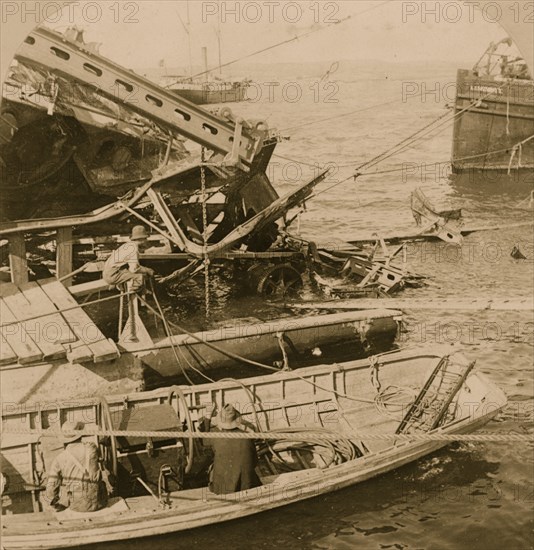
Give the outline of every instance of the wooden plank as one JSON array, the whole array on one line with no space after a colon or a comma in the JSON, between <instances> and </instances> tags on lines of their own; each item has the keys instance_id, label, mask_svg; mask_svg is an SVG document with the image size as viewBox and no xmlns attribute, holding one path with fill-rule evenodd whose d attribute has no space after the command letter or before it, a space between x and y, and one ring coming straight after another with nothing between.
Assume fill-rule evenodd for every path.
<instances>
[{"instance_id":1,"label":"wooden plank","mask_svg":"<svg viewBox=\"0 0 534 550\"><path fill-rule=\"evenodd\" d=\"M79 297L87 296L101 291L106 291L112 288L107 282L102 279L97 279L97 280L75 285L69 288L69 292L72 296Z\"/></svg>"},{"instance_id":2,"label":"wooden plank","mask_svg":"<svg viewBox=\"0 0 534 550\"><path fill-rule=\"evenodd\" d=\"M39 281L39 285L60 311L77 306L79 308L61 313L67 321L78 338L87 345L93 355L93 359L94 363L108 361L117 358L119 354L118 348L112 341L107 339L96 325L83 310L65 287L55 279L48 279L43 281Z\"/></svg>"},{"instance_id":3,"label":"wooden plank","mask_svg":"<svg viewBox=\"0 0 534 550\"><path fill-rule=\"evenodd\" d=\"M393 244L408 241L414 241L437 240L438 236L434 233L418 232L413 233L380 235L385 241ZM524 222L512 224L498 224L491 226L464 227L460 229L460 235L465 236L478 232L502 230L507 230L532 226L534 222ZM374 244L377 240L376 235L362 235L352 238L349 244L357 245L368 244Z\"/></svg>"},{"instance_id":4,"label":"wooden plank","mask_svg":"<svg viewBox=\"0 0 534 550\"><path fill-rule=\"evenodd\" d=\"M57 277L61 279L73 272L73 254L72 231L72 226L65 227L57 229L56 249L56 265ZM67 287L72 284L72 278L67 278L61 282Z\"/></svg>"},{"instance_id":5,"label":"wooden plank","mask_svg":"<svg viewBox=\"0 0 534 550\"><path fill-rule=\"evenodd\" d=\"M16 354L6 340L0 332L0 365L5 365L17 363L18 359Z\"/></svg>"},{"instance_id":6,"label":"wooden plank","mask_svg":"<svg viewBox=\"0 0 534 550\"><path fill-rule=\"evenodd\" d=\"M24 328L7 305L0 297L0 324L5 326L0 327L0 333L11 348L18 358L18 363L25 364L36 362L43 359L44 354L31 337L26 332ZM0 285L1 288L7 285Z\"/></svg>"},{"instance_id":7,"label":"wooden plank","mask_svg":"<svg viewBox=\"0 0 534 550\"><path fill-rule=\"evenodd\" d=\"M55 305L36 282L31 282L19 287L26 299L31 305L36 314L42 314L51 313L40 319L47 337L57 343L62 344L65 350L71 349L67 346L77 343L78 339L64 318L58 311Z\"/></svg>"},{"instance_id":8,"label":"wooden plank","mask_svg":"<svg viewBox=\"0 0 534 550\"><path fill-rule=\"evenodd\" d=\"M11 275L11 281L16 285L28 282L28 270L26 254L26 247L23 233L15 233L9 237L9 260Z\"/></svg>"},{"instance_id":9,"label":"wooden plank","mask_svg":"<svg viewBox=\"0 0 534 550\"><path fill-rule=\"evenodd\" d=\"M251 252L232 251L234 252L222 252L209 256L213 259L241 260L264 259L275 259L299 257L303 257L302 253L298 251L293 251ZM163 261L176 260L187 261L191 259L191 255L186 253L144 253L140 255L140 260Z\"/></svg>"},{"instance_id":10,"label":"wooden plank","mask_svg":"<svg viewBox=\"0 0 534 550\"><path fill-rule=\"evenodd\" d=\"M483 311L487 310L498 311L534 311L534 302L533 298L491 299L483 298L448 300L430 298L425 300L405 298L375 299L361 299L333 300L322 302L294 303L290 307L298 309L313 309L352 310L386 308L393 308L397 310L414 309L442 311Z\"/></svg>"},{"instance_id":11,"label":"wooden plank","mask_svg":"<svg viewBox=\"0 0 534 550\"><path fill-rule=\"evenodd\" d=\"M78 339L74 344L70 344L66 346L67 354L67 358L70 363L81 363L92 362L94 358L93 354L90 348L85 343Z\"/></svg>"},{"instance_id":12,"label":"wooden plank","mask_svg":"<svg viewBox=\"0 0 534 550\"><path fill-rule=\"evenodd\" d=\"M50 321L45 317L41 317L46 311L35 297L33 297L31 302L24 294L19 287L12 284L7 284L0 287L0 297L23 327L26 333L30 335L43 354L43 359L57 359L66 357L66 352L60 341L55 341L58 336L56 324L52 325ZM70 338L72 341L72 333L69 332ZM28 286L33 283L27 283Z\"/></svg>"}]
</instances>

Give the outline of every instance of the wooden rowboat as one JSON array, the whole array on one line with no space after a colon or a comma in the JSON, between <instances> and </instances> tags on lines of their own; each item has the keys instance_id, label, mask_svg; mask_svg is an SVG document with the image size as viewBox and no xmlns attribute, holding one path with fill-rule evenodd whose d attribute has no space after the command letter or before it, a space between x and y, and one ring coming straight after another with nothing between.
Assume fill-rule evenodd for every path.
<instances>
[{"instance_id":1,"label":"wooden rowboat","mask_svg":"<svg viewBox=\"0 0 534 550\"><path fill-rule=\"evenodd\" d=\"M7 477L1 544L5 550L58 548L151 536L180 531L239 518L344 488L416 460L447 444L430 436L470 433L486 423L507 405L505 394L482 375L472 371L473 364L458 355L444 356L404 351L331 366L319 366L238 381L233 380L113 397L103 401L92 399L71 403L53 403L32 407L3 404L2 470ZM47 469L61 444L52 436L65 419L85 421L86 427L100 430L108 428L127 430L98 441L109 468L116 470L119 483L118 494L103 511L88 513L43 511L43 487ZM214 405L219 408L230 402L241 412L244 426L270 434L270 443L258 442L260 459L258 470L263 482L262 487L225 495L215 495L206 488L207 446L188 437L212 435L197 431ZM41 435L9 435L18 430L39 429ZM180 460L187 456L187 466L180 470ZM131 483L138 479L137 491Z\"/></svg>"}]
</instances>

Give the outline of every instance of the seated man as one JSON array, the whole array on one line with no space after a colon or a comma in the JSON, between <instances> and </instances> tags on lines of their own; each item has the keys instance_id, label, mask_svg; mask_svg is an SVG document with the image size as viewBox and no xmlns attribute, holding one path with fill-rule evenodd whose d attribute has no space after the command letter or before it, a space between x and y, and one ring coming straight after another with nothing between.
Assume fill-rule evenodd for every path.
<instances>
[{"instance_id":1,"label":"seated man","mask_svg":"<svg viewBox=\"0 0 534 550\"><path fill-rule=\"evenodd\" d=\"M261 482L255 471L258 459L254 442L249 439L214 439L210 441L214 452L214 461L210 479L210 490L216 494L226 494L261 486ZM220 431L241 432L240 425L242 425L239 412L231 405L227 403L219 414L218 427Z\"/></svg>"},{"instance_id":2,"label":"seated man","mask_svg":"<svg viewBox=\"0 0 534 550\"><path fill-rule=\"evenodd\" d=\"M62 426L64 450L55 458L50 469L46 489L46 497L50 504L55 510L60 511L66 508L79 512L87 512L96 511L104 507L107 502L106 484L102 482L102 474L99 467L97 446L93 443L84 443L80 431L85 427L82 422L67 421Z\"/></svg>"},{"instance_id":3,"label":"seated man","mask_svg":"<svg viewBox=\"0 0 534 550\"><path fill-rule=\"evenodd\" d=\"M130 291L136 292L143 288L146 276L152 277L155 273L152 269L140 266L139 259L140 254L150 246L148 242L148 235L144 226L135 226L132 230L130 241L122 245L112 253L105 263L103 273L103 279L110 285L119 285L127 282Z\"/></svg>"}]
</instances>

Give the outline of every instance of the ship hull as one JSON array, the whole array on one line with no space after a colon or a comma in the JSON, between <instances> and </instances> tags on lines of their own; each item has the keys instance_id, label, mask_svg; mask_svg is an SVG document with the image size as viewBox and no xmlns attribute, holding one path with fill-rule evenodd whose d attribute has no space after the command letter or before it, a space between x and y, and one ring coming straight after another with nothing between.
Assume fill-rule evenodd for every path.
<instances>
[{"instance_id":1,"label":"ship hull","mask_svg":"<svg viewBox=\"0 0 534 550\"><path fill-rule=\"evenodd\" d=\"M174 88L169 88L173 93L197 105L214 104L239 102L246 101L246 92L247 86L241 84L230 88L224 86L220 86L216 84L210 84L200 89Z\"/></svg>"},{"instance_id":2,"label":"ship hull","mask_svg":"<svg viewBox=\"0 0 534 550\"><path fill-rule=\"evenodd\" d=\"M509 171L513 170L530 169L534 168L534 80L501 80L490 77L478 77L471 71L459 70L457 80L457 92L455 108L456 117L454 127L452 162L453 171L457 173L473 170Z\"/></svg>"}]
</instances>

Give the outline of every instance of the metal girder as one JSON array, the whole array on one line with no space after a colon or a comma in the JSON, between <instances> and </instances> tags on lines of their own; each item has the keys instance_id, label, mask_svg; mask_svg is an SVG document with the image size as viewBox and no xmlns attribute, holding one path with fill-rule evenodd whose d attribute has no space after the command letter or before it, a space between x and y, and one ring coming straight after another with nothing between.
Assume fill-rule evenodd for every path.
<instances>
[{"instance_id":1,"label":"metal girder","mask_svg":"<svg viewBox=\"0 0 534 550\"><path fill-rule=\"evenodd\" d=\"M99 55L87 50L82 45L65 38L57 32L44 28L38 28L30 33L15 55L15 59L28 64L38 64L50 70L75 79L93 88L103 95L119 103L126 105L136 112L156 120L159 125L176 132L214 151L225 155L227 164L235 165L247 171L256 153L260 150L267 135L267 128L263 122L253 126L239 119L235 123L218 117L142 77Z\"/></svg>"}]
</instances>

